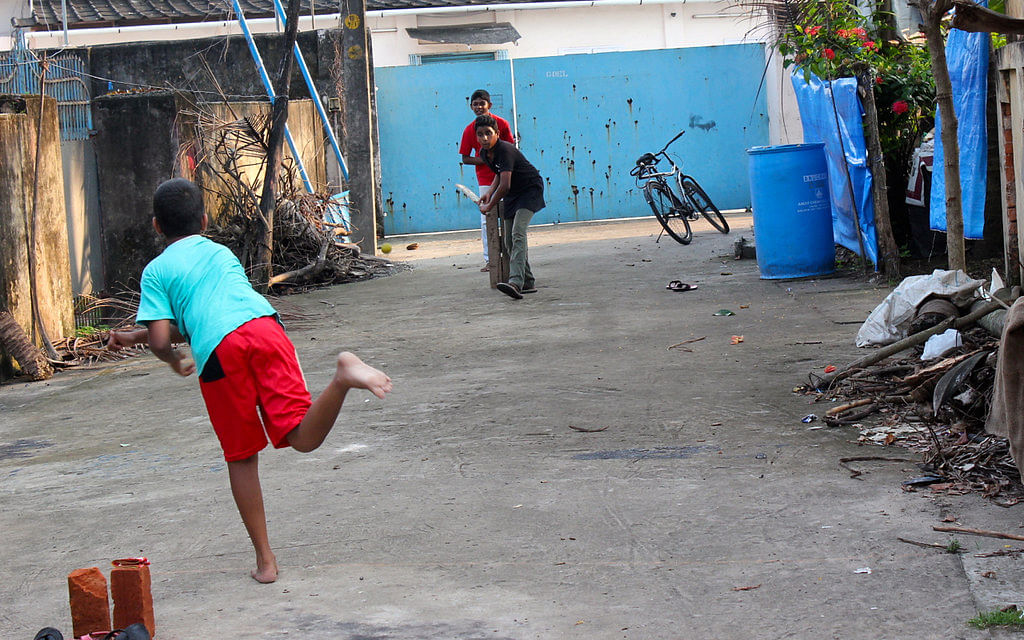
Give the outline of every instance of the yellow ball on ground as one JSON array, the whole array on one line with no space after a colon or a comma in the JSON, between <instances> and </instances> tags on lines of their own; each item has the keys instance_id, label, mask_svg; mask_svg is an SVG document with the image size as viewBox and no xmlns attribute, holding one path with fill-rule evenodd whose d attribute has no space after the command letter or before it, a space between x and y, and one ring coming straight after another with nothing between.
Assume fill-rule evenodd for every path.
<instances>
[{"instance_id":1,"label":"yellow ball on ground","mask_svg":"<svg viewBox=\"0 0 1024 640\"><path fill-rule=\"evenodd\" d=\"M392 247L389 243L385 243L380 246L381 253L387 254L391 252L392 248Z\"/></svg>"}]
</instances>

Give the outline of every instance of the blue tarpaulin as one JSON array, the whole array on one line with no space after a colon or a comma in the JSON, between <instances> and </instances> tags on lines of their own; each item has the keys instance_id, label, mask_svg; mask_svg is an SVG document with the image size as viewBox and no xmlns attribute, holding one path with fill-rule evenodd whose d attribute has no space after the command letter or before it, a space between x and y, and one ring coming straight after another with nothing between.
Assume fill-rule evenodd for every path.
<instances>
[{"instance_id":1,"label":"blue tarpaulin","mask_svg":"<svg viewBox=\"0 0 1024 640\"><path fill-rule=\"evenodd\" d=\"M989 61L990 33L970 33L957 29L951 29L947 38L946 57L952 83L954 107L958 122L958 137L960 156L960 178L964 233L965 239L979 239L983 238L988 149L986 124L987 80ZM932 187L930 203L930 225L933 230L946 231L946 213L944 160L941 141L941 115L937 109ZM987 1L981 0L980 4L987 7Z\"/></svg>"},{"instance_id":2,"label":"blue tarpaulin","mask_svg":"<svg viewBox=\"0 0 1024 640\"><path fill-rule=\"evenodd\" d=\"M834 238L836 243L862 255L858 230L858 220L867 259L877 266L878 256L874 219L874 205L872 191L872 176L868 167L867 152L862 123L862 109L857 93L857 82L855 78L842 78L831 81L823 81L811 73L809 81L804 80L803 70L795 69L792 76L802 122L805 143L824 142L829 175Z\"/></svg>"}]
</instances>

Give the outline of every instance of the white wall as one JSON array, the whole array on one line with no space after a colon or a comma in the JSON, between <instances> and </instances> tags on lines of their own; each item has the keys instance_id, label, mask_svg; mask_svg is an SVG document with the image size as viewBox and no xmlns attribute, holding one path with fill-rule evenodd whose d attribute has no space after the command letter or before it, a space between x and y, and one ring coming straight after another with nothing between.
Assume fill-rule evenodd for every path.
<instances>
[{"instance_id":1,"label":"white wall","mask_svg":"<svg viewBox=\"0 0 1024 640\"><path fill-rule=\"evenodd\" d=\"M374 12L366 19L373 35L375 66L401 66L409 64L410 53L420 55L472 51L493 51L504 49L514 58L549 56L580 49L607 50L637 50L725 44L759 41L746 35L758 23L745 17L737 17L739 9L731 9L732 1L692 1L687 3L657 4L529 10L487 11L393 16L383 12ZM488 45L463 45L420 43L407 36L406 28L480 23L485 22L509 22L524 36L516 44Z\"/></svg>"},{"instance_id":2,"label":"white wall","mask_svg":"<svg viewBox=\"0 0 1024 640\"><path fill-rule=\"evenodd\" d=\"M504 50L510 58L542 57L570 53L656 49L719 45L761 41L760 19L742 15L732 1L691 1L683 3L498 11L483 11L421 15L391 15L374 12L366 18L372 34L375 67L404 66L410 64L410 56L474 51L489 52ZM788 144L802 142L802 129L791 83L776 54L771 56L763 88L769 112L770 144ZM467 45L420 43L408 36L406 28L480 23L485 22L509 22L522 36L517 44L487 45Z\"/></svg>"}]
</instances>

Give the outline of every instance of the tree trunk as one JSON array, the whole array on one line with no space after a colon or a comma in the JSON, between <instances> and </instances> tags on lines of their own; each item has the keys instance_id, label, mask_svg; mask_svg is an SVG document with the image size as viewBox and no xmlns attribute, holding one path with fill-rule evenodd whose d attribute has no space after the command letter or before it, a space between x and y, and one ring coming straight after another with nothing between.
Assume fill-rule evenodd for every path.
<instances>
[{"instance_id":1,"label":"tree trunk","mask_svg":"<svg viewBox=\"0 0 1024 640\"><path fill-rule=\"evenodd\" d=\"M941 138L943 149L946 207L948 268L966 270L966 265L959 163L958 122L953 103L952 89L940 25L943 16L952 6L951 0L938 0L932 3L927 0L920 0L919 7L924 15L924 26L936 88L936 100L941 113Z\"/></svg>"},{"instance_id":2,"label":"tree trunk","mask_svg":"<svg viewBox=\"0 0 1024 640\"><path fill-rule=\"evenodd\" d=\"M294 60L294 50L297 37L298 21L301 0L289 0L286 14L285 45L276 90L277 96L273 99L272 121L268 141L268 152L260 204L262 218L266 226L257 257L257 266L253 278L262 292L267 293L273 269L273 233L277 188L287 120L291 76Z\"/></svg>"},{"instance_id":3,"label":"tree trunk","mask_svg":"<svg viewBox=\"0 0 1024 640\"><path fill-rule=\"evenodd\" d=\"M0 347L18 363L24 373L36 381L48 379L53 375L53 369L42 353L31 341L10 312L6 310L0 310Z\"/></svg>"},{"instance_id":4,"label":"tree trunk","mask_svg":"<svg viewBox=\"0 0 1024 640\"><path fill-rule=\"evenodd\" d=\"M881 265L883 273L891 282L900 279L900 264L899 251L893 235L890 214L888 206L888 191L885 167L878 125L878 116L874 98L872 77L865 69L857 73L858 86L865 112L865 129L870 165L873 176L874 216Z\"/></svg>"}]
</instances>

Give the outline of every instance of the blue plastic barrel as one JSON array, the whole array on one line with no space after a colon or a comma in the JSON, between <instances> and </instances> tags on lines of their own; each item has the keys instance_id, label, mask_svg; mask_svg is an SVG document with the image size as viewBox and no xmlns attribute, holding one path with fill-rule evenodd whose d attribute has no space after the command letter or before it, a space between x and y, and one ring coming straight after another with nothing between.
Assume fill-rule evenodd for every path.
<instances>
[{"instance_id":1,"label":"blue plastic barrel","mask_svg":"<svg viewBox=\"0 0 1024 640\"><path fill-rule=\"evenodd\" d=\"M824 143L748 148L750 185L757 261L762 279L798 278L832 273L835 269L835 250Z\"/></svg>"}]
</instances>

